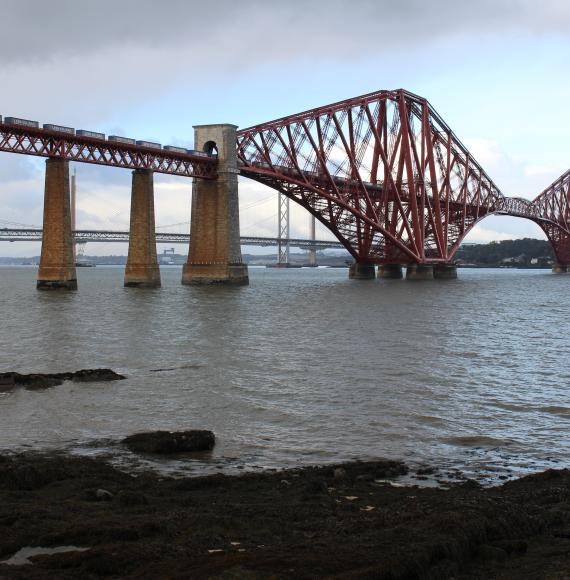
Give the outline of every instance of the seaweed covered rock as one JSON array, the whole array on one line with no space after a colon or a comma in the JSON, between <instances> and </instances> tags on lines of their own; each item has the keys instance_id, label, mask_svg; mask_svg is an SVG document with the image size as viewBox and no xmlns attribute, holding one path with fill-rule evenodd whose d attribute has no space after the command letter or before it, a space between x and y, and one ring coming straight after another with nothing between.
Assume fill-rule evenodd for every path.
<instances>
[{"instance_id":1,"label":"seaweed covered rock","mask_svg":"<svg viewBox=\"0 0 570 580\"><path fill-rule=\"evenodd\" d=\"M122 443L128 447L131 451L139 453L170 454L176 453L206 451L213 449L215 442L215 436L213 432L208 430L189 430L176 432L166 431L158 431L137 433L129 436L123 439Z\"/></svg>"},{"instance_id":2,"label":"seaweed covered rock","mask_svg":"<svg viewBox=\"0 0 570 580\"><path fill-rule=\"evenodd\" d=\"M55 386L60 385L65 381L84 382L98 382L120 380L127 378L110 369L102 368L104 369L85 369L74 372L50 373L42 374L38 373L24 374L16 372L8 372L0 373L0 390L9 390L18 387L23 387L27 389L43 389Z\"/></svg>"}]
</instances>

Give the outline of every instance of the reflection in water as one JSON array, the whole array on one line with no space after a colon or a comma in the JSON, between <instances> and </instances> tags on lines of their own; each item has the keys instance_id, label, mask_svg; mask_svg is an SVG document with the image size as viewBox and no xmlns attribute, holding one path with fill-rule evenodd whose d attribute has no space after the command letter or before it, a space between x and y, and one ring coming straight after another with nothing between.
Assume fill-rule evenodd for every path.
<instances>
[{"instance_id":1,"label":"reflection in water","mask_svg":"<svg viewBox=\"0 0 570 580\"><path fill-rule=\"evenodd\" d=\"M54 372L107 366L130 377L118 383L85 384L69 383L41 392L18 391L0 394L0 432L3 448L73 446L96 452L101 438L118 438L138 430L205 428L215 430L219 443L211 460L189 462L193 470L283 466L358 458L388 457L420 462L432 462L468 470L522 470L569 464L570 372L567 365L570 341L563 324L570 305L570 276L555 276L544 271L461 270L459 280L410 283L403 281L348 281L345 270L304 270L252 269L250 287L182 287L179 268L162 268L163 288L154 290L122 289L122 268L81 269L78 293L36 292L33 268L0 268L1 315L0 338L0 371ZM169 461L175 469L188 469L188 462Z\"/></svg>"}]
</instances>

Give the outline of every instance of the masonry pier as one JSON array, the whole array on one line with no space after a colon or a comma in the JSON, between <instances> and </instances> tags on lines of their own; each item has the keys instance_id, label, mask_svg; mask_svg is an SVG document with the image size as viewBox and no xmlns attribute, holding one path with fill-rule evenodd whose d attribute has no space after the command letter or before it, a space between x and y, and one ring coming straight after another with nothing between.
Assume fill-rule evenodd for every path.
<instances>
[{"instance_id":1,"label":"masonry pier","mask_svg":"<svg viewBox=\"0 0 570 580\"><path fill-rule=\"evenodd\" d=\"M365 263L361 263L355 262L349 266L349 278L362 280L367 279L375 279L376 275L375 272L375 268L374 264Z\"/></svg>"},{"instance_id":2,"label":"masonry pier","mask_svg":"<svg viewBox=\"0 0 570 580\"><path fill-rule=\"evenodd\" d=\"M406 271L406 280L432 280L434 277L434 268L432 265L424 264L408 264Z\"/></svg>"},{"instance_id":3,"label":"masonry pier","mask_svg":"<svg viewBox=\"0 0 570 580\"><path fill-rule=\"evenodd\" d=\"M236 145L236 126L229 124L195 126L195 149L211 153L217 151L218 157L218 174L215 180L194 179L192 196L191 235L188 259L183 268L182 284L248 284L248 268L242 261L240 241L238 193L238 175Z\"/></svg>"},{"instance_id":4,"label":"masonry pier","mask_svg":"<svg viewBox=\"0 0 570 580\"><path fill-rule=\"evenodd\" d=\"M128 257L125 271L124 282L124 287L160 287L161 283L157 256L155 226L153 172L149 169L135 169L132 174L131 209Z\"/></svg>"},{"instance_id":5,"label":"masonry pier","mask_svg":"<svg viewBox=\"0 0 570 580\"><path fill-rule=\"evenodd\" d=\"M555 263L552 268L552 272L557 274L562 273L566 273L570 271L569 266L558 263Z\"/></svg>"},{"instance_id":6,"label":"masonry pier","mask_svg":"<svg viewBox=\"0 0 570 580\"><path fill-rule=\"evenodd\" d=\"M450 263L441 263L435 265L433 271L433 275L435 279L443 279L448 280L453 279L457 279L457 265Z\"/></svg>"},{"instance_id":7,"label":"masonry pier","mask_svg":"<svg viewBox=\"0 0 570 580\"><path fill-rule=\"evenodd\" d=\"M403 279L403 270L401 264L383 264L378 267L378 278L385 279Z\"/></svg>"},{"instance_id":8,"label":"masonry pier","mask_svg":"<svg viewBox=\"0 0 570 580\"><path fill-rule=\"evenodd\" d=\"M37 289L58 289L77 290L77 280L74 256L71 212L70 205L69 162L59 158L51 158L46 161L42 244L40 261L37 279Z\"/></svg>"}]
</instances>

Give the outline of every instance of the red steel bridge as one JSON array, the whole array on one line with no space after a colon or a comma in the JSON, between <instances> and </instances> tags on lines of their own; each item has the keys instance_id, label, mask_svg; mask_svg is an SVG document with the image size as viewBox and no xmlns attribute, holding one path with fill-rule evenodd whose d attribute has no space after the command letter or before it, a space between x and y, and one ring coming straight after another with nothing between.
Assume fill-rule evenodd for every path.
<instances>
[{"instance_id":1,"label":"red steel bridge","mask_svg":"<svg viewBox=\"0 0 570 580\"><path fill-rule=\"evenodd\" d=\"M553 247L560 271L567 271L570 261L570 170L532 200L506 197L426 99L404 90L382 90L237 131L233 125L203 126L197 128L197 152L121 138L107 138L100 134L54 126L34 127L4 121L0 126L0 151L126 168L195 178L198 200L222 191L211 183L229 183L227 175L236 174L236 195L238 174L269 186L302 206L330 230L361 266L408 264L421 266L450 264L463 239L480 220L492 214L517 216L534 221L542 228ZM226 259L209 250L218 231L207 241L203 233L191 236L203 249L195 251L194 265L235 264L239 261L229 241ZM225 211L224 220L233 212L237 217L237 206L230 203L202 209L199 200L192 211L210 217L211 227L217 227L211 211ZM220 128L219 143L207 139L215 127ZM216 237L216 248L223 245Z\"/></svg>"},{"instance_id":2,"label":"red steel bridge","mask_svg":"<svg viewBox=\"0 0 570 580\"><path fill-rule=\"evenodd\" d=\"M240 161L240 173L278 190L304 207L333 232L359 263L445 263L451 261L461 242L477 222L490 214L511 215L532 220L541 227L552 244L560 264L570 265L570 238L569 171L552 184L533 201L505 197L496 185L427 100L404 90L375 92L238 131L238 157Z\"/></svg>"}]
</instances>

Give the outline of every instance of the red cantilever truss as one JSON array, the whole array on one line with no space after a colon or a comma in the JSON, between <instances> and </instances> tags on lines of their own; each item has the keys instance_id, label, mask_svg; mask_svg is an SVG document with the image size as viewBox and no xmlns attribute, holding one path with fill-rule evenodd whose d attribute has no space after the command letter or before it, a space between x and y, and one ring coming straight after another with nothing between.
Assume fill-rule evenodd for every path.
<instances>
[{"instance_id":1,"label":"red cantilever truss","mask_svg":"<svg viewBox=\"0 0 570 580\"><path fill-rule=\"evenodd\" d=\"M218 163L215 159L149 147L112 142L101 139L72 135L38 128L0 123L0 151L45 157L58 157L73 161L134 169L150 169L156 172L196 178L211 179L216 177Z\"/></svg>"},{"instance_id":2,"label":"red cantilever truss","mask_svg":"<svg viewBox=\"0 0 570 580\"><path fill-rule=\"evenodd\" d=\"M544 207L526 201L506 198L442 119L425 99L404 90L376 92L238 131L238 156L241 174L275 188L299 203L314 215L338 237L359 263L417 262L418 263L449 262L465 236L478 220L492 213L509 213L537 221L555 245L563 225L560 211L554 216L550 205ZM568 178L563 192L545 195L551 205L553 198L564 200L566 216L568 212Z\"/></svg>"},{"instance_id":3,"label":"red cantilever truss","mask_svg":"<svg viewBox=\"0 0 570 580\"><path fill-rule=\"evenodd\" d=\"M544 190L532 203L534 214L539 217L534 219L546 234L552 245L559 264L570 265L570 169Z\"/></svg>"}]
</instances>

